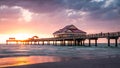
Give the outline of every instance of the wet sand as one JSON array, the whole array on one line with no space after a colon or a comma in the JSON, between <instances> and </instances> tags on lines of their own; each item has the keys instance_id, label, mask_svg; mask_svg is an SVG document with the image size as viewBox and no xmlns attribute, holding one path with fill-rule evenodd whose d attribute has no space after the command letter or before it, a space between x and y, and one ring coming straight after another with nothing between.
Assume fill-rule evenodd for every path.
<instances>
[{"instance_id":1,"label":"wet sand","mask_svg":"<svg viewBox=\"0 0 120 68\"><path fill-rule=\"evenodd\" d=\"M7 68L120 68L120 57L110 57L106 58L102 58L88 59L82 59L76 58L78 59L72 59L67 61L55 62L42 63L27 65L20 66L6 67Z\"/></svg>"}]
</instances>

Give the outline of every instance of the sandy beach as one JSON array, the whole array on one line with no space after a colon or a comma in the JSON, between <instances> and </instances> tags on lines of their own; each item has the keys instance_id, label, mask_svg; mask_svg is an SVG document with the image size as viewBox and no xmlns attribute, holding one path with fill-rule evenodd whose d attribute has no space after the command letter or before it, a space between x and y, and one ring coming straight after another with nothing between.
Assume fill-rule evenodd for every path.
<instances>
[{"instance_id":1,"label":"sandy beach","mask_svg":"<svg viewBox=\"0 0 120 68\"><path fill-rule=\"evenodd\" d=\"M67 61L56 62L44 63L27 65L20 66L6 67L7 68L119 68L120 66L120 60L119 62L120 58L120 57L110 57L106 58L103 58L99 59L101 58L91 59L83 59L75 58L77 59L74 58Z\"/></svg>"}]
</instances>

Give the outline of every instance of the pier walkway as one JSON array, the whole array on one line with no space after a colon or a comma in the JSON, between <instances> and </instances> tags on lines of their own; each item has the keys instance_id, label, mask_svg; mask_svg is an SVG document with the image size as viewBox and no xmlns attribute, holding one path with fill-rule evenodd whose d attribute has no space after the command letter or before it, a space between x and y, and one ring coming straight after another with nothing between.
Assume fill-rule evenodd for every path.
<instances>
[{"instance_id":1,"label":"pier walkway","mask_svg":"<svg viewBox=\"0 0 120 68\"><path fill-rule=\"evenodd\" d=\"M11 42L16 42L16 44L20 44L18 43L23 44L32 45L32 44L36 45L34 44L39 45L46 45L44 44L51 45L49 44L56 45L64 45L62 46L69 45L78 45L85 46L85 40L88 39L89 40L88 44L89 42L89 46L91 46L91 40L95 40L95 46L97 46L97 40L100 38L105 38L109 41L108 42L107 41L109 47L111 42L110 41L112 39L116 40L115 41L115 47L119 46L118 45L118 40L120 36L120 32L114 32L104 33L100 32L102 33L93 34L89 34L80 36L76 36L64 37L57 37L53 38L55 37L51 38L38 38L36 39L32 38L34 39L21 40L17 40L13 39L12 41L12 39L6 40L6 44L9 44Z\"/></svg>"}]
</instances>

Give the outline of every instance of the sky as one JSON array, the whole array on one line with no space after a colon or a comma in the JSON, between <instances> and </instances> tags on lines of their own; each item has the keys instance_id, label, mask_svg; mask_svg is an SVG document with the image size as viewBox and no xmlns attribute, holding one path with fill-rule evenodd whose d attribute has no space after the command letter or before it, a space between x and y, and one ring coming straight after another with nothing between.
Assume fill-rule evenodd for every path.
<instances>
[{"instance_id":1,"label":"sky","mask_svg":"<svg viewBox=\"0 0 120 68\"><path fill-rule=\"evenodd\" d=\"M93 33L108 32L115 32L120 31L120 0L0 0L0 38L6 40L4 39L8 39L10 37L18 37L19 40L21 36L21 39L29 37L36 35L40 37L52 37L52 33L58 30L59 29L64 27L64 26L73 24L74 25L78 28L86 32L87 32L87 34ZM1 39L0 41L1 43Z\"/></svg>"}]
</instances>

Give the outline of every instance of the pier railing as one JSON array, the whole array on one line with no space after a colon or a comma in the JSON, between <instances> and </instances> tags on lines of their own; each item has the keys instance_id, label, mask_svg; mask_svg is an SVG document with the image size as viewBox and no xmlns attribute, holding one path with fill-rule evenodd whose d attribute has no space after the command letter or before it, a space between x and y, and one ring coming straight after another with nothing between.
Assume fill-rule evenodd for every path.
<instances>
[{"instance_id":1,"label":"pier railing","mask_svg":"<svg viewBox=\"0 0 120 68\"><path fill-rule=\"evenodd\" d=\"M116 37L120 37L120 32L113 32L109 33L103 33L91 34L83 35L79 36L69 37L67 38L78 38L83 39L96 38L110 38L108 37L112 38Z\"/></svg>"},{"instance_id":2,"label":"pier railing","mask_svg":"<svg viewBox=\"0 0 120 68\"><path fill-rule=\"evenodd\" d=\"M27 43L32 42L30 43L35 42L36 43L37 41L39 45L39 42L43 42L44 44L44 41L51 42L49 41L54 41L52 42L57 41L61 41L65 43L65 41L74 41L76 45L76 40L77 42L77 43L86 41L84 40L86 39L90 40L89 41L89 46L91 42L90 41L91 40L95 40L95 45L97 45L97 39L100 38L107 38L108 40L108 47L110 44L110 39L115 39L115 44L117 47L117 41L120 36L120 32L109 32L111 33L107 32L109 33L101 33L91 34L76 36L64 37L60 37L46 38L34 39L20 40L6 40L7 45L9 41L10 42L14 42L19 43L17 42Z\"/></svg>"},{"instance_id":3,"label":"pier railing","mask_svg":"<svg viewBox=\"0 0 120 68\"><path fill-rule=\"evenodd\" d=\"M110 38L114 37L112 38L116 37L120 37L120 32L112 32L110 33L102 33L94 34L90 34L86 35L85 39L86 38L105 38L112 37Z\"/></svg>"}]
</instances>

